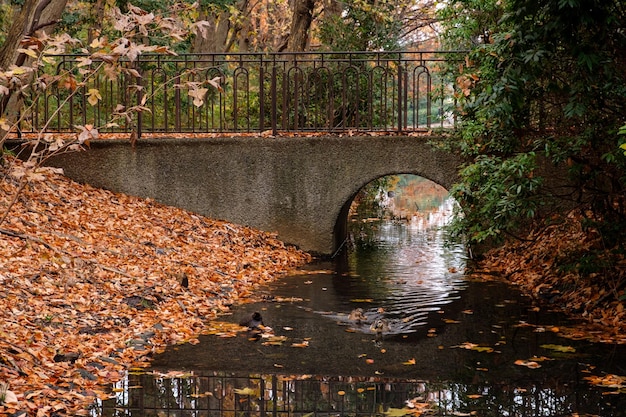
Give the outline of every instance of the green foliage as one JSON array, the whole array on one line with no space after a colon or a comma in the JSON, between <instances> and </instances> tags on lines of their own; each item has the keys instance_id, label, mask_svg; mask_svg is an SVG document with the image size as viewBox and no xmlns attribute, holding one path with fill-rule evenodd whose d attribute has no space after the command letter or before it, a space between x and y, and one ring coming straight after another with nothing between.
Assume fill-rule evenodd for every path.
<instances>
[{"instance_id":1,"label":"green foliage","mask_svg":"<svg viewBox=\"0 0 626 417\"><path fill-rule=\"evenodd\" d=\"M360 0L351 0L342 3L344 9L342 15L325 19L320 25L320 39L325 48L336 51L347 51L398 50L401 30L400 22L394 16L395 2L391 0L374 1Z\"/></svg>"},{"instance_id":2,"label":"green foliage","mask_svg":"<svg viewBox=\"0 0 626 417\"><path fill-rule=\"evenodd\" d=\"M465 63L450 68L456 83L460 128L449 144L472 160L461 173L462 183L454 189L466 215L456 224L457 230L467 231L470 240L480 241L513 231L524 223L523 219L537 214L538 201L548 198L539 178L528 178L533 167L528 163L538 155L544 155L557 164L568 163L572 182L577 185L578 203L590 206L603 221L626 224L626 202L623 198L626 188L626 159L616 144L615 138L626 112L626 35L626 10L621 0L507 0L453 0L440 11L446 27L444 39L446 48L470 47Z\"/></svg>"},{"instance_id":3,"label":"green foliage","mask_svg":"<svg viewBox=\"0 0 626 417\"><path fill-rule=\"evenodd\" d=\"M536 197L536 191L541 185L543 179L534 177L534 171L536 167L536 154L529 152L516 155L506 159L495 156L480 155L462 170L461 175L464 181L454 186L450 193L462 207L465 214L461 216L455 216L455 221L451 226L452 231L459 235L467 234L470 240L477 243L489 240L500 240L505 232L512 233L536 214L541 202Z\"/></svg>"}]
</instances>

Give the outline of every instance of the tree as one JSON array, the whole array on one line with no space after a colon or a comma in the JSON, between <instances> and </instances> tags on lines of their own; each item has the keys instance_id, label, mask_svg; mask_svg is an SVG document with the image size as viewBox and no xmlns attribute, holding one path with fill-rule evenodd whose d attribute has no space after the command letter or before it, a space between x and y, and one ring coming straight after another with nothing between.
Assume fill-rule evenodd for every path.
<instances>
[{"instance_id":1,"label":"tree","mask_svg":"<svg viewBox=\"0 0 626 417\"><path fill-rule=\"evenodd\" d=\"M434 25L437 19L434 12L435 2L430 0L400 0L366 1L354 0L327 5L328 13L325 13L319 25L319 35L322 46L332 50L357 50L361 51L410 49L431 38L434 34Z\"/></svg>"},{"instance_id":2,"label":"tree","mask_svg":"<svg viewBox=\"0 0 626 417\"><path fill-rule=\"evenodd\" d=\"M15 12L15 16L0 50L0 68L21 67L28 61L28 54L21 48L22 44L30 39L37 43L38 32L46 31L51 32L60 17L62 12L65 7L67 0L26 0L19 11ZM0 111L3 116L7 117L11 123L17 119L21 98L14 93L20 92L20 88L13 88L1 97Z\"/></svg>"},{"instance_id":3,"label":"tree","mask_svg":"<svg viewBox=\"0 0 626 417\"><path fill-rule=\"evenodd\" d=\"M245 0L237 1L201 2L199 6L199 19L204 20L208 22L207 32L205 36L196 36L192 45L192 51L200 53L217 53L228 52L232 47L236 39L242 28L241 17L249 7L249 2Z\"/></svg>"},{"instance_id":4,"label":"tree","mask_svg":"<svg viewBox=\"0 0 626 417\"><path fill-rule=\"evenodd\" d=\"M462 181L452 192L463 207L464 215L456 224L457 230L467 233L470 241L480 242L517 234L542 212L575 207L602 233L608 247L623 245L623 232L626 228L626 159L618 147L618 128L623 125L626 111L626 8L622 0L454 0L441 10L441 17L446 23L445 41L448 48L461 46L470 49L464 63L453 68L458 90L460 127L449 144L462 152L472 160L461 172ZM540 178L536 170L538 158L545 158L556 165L567 169L573 187L558 194L547 191L548 178Z\"/></svg>"},{"instance_id":5,"label":"tree","mask_svg":"<svg viewBox=\"0 0 626 417\"><path fill-rule=\"evenodd\" d=\"M293 15L290 34L287 49L292 52L299 52L307 50L309 42L309 32L313 19L313 12L315 5L315 0L293 0Z\"/></svg>"}]
</instances>

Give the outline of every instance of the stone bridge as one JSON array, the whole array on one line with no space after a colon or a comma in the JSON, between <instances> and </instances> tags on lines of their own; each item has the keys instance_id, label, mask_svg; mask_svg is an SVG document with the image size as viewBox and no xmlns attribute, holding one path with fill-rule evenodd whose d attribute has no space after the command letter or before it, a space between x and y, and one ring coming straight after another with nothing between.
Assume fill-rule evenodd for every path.
<instances>
[{"instance_id":1,"label":"stone bridge","mask_svg":"<svg viewBox=\"0 0 626 417\"><path fill-rule=\"evenodd\" d=\"M86 152L62 155L51 161L51 165L62 167L68 177L93 186L140 197L151 198L161 203L182 208L206 216L276 233L282 241L318 255L332 255L347 236L347 219L349 206L359 190L374 179L391 174L414 174L424 177L449 189L456 180L460 157L435 149L426 142L432 138L412 136L327 136L318 137L249 137L170 139L140 139L133 149L127 141L106 140L94 141Z\"/></svg>"}]
</instances>

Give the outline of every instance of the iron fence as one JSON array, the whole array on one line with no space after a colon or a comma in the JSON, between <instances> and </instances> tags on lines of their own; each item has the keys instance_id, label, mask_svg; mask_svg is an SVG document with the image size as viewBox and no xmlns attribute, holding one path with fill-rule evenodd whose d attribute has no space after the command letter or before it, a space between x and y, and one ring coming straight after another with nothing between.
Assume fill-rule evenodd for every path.
<instances>
[{"instance_id":1,"label":"iron fence","mask_svg":"<svg viewBox=\"0 0 626 417\"><path fill-rule=\"evenodd\" d=\"M54 131L59 132L75 131L77 125L92 125L105 132L168 133L194 133L306 131L333 132L358 131L412 131L453 125L453 83L444 76L445 64L462 57L459 51L422 52L347 52L203 54L167 55L140 55L135 61L120 62L115 65L95 59L88 63L78 55L63 55L58 57L57 75L65 74L64 81L48 88L45 93L30 99L30 111L21 127L22 132Z\"/></svg>"}]
</instances>

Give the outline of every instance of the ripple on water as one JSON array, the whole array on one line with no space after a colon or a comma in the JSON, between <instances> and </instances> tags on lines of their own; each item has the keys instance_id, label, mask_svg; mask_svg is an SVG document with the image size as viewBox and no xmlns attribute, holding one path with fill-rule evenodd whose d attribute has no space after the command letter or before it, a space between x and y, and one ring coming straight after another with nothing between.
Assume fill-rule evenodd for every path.
<instances>
[{"instance_id":1,"label":"ripple on water","mask_svg":"<svg viewBox=\"0 0 626 417\"><path fill-rule=\"evenodd\" d=\"M370 326L377 319L385 319L389 324L388 334L402 334L413 333L427 325L429 315L459 298L466 285L462 272L465 267L466 257L463 245L445 245L440 227L445 222L446 216L439 214L420 219L419 224L409 224L386 220L380 222L377 227L380 231L361 248L350 254L347 258L349 274L338 279L348 280L342 284L351 290L349 296L362 302L345 303L348 308L362 308L365 319L359 324L350 319L350 311L316 311L317 313L359 332L372 333ZM446 202L440 209L440 213L451 213ZM367 306L363 306L363 300L369 301Z\"/></svg>"}]
</instances>

